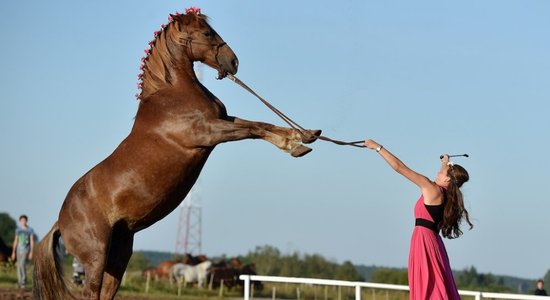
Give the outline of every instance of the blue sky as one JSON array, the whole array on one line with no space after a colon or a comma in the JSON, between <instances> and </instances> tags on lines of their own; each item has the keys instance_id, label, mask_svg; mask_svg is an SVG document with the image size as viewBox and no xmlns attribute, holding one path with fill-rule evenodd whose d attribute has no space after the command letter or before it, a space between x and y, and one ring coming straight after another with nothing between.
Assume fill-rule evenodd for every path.
<instances>
[{"instance_id":1,"label":"blue sky","mask_svg":"<svg viewBox=\"0 0 550 300\"><path fill-rule=\"evenodd\" d=\"M241 60L238 77L305 127L323 129L327 136L349 140L374 138L415 170L433 178L438 171L440 153L469 153L471 158L456 160L468 169L472 180L463 187L466 203L476 227L457 240L445 240L454 270L474 265L479 271L533 278L542 277L550 267L548 229L550 203L546 191L550 164L545 155L549 148L550 119L550 1L530 1L239 1L31 1L5 1L0 8L0 65L0 107L0 209L15 217L25 212L40 237L53 225L67 191L78 178L111 153L129 132L138 106L134 98L140 59L150 39L170 13L198 5L211 19L212 24ZM317 142L312 153L297 160L265 142L256 140L222 144L214 150L197 183L193 200L202 207L202 249L208 256L245 254L256 246L270 244L285 252L318 253L332 260L397 267L406 266L413 223L413 206L420 193L416 187L392 171L375 152ZM284 125L245 90L227 80L215 81L215 71L203 69L204 84L224 102L232 115ZM179 210L137 235L134 249L173 251L175 247Z\"/></svg>"}]
</instances>

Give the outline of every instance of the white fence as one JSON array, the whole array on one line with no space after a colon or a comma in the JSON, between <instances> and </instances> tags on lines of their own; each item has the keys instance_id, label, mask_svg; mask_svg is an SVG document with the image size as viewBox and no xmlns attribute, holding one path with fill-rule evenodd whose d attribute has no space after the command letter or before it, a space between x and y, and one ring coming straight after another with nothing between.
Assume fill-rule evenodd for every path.
<instances>
[{"instance_id":1,"label":"white fence","mask_svg":"<svg viewBox=\"0 0 550 300\"><path fill-rule=\"evenodd\" d=\"M250 287L252 281L305 284L331 286L348 287L355 287L355 300L361 300L361 289L364 288L389 290L408 291L410 287L402 285L384 284L364 282L320 279L289 277L266 276L254 275L241 275L239 279L244 280L244 300L250 300ZM471 291L459 290L459 294L462 296L469 296L474 297L475 300L488 299L531 300L550 300L550 297L514 294L494 293L488 293L476 291Z\"/></svg>"}]
</instances>

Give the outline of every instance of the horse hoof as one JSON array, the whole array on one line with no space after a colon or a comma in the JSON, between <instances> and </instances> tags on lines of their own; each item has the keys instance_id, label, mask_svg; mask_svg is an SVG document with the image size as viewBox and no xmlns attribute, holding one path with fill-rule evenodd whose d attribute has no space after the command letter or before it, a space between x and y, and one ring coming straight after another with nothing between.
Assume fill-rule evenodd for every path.
<instances>
[{"instance_id":1,"label":"horse hoof","mask_svg":"<svg viewBox=\"0 0 550 300\"><path fill-rule=\"evenodd\" d=\"M302 145L300 145L295 148L290 151L292 152L290 152L293 157L301 157L307 154L312 151L312 149L304 146Z\"/></svg>"},{"instance_id":2,"label":"horse hoof","mask_svg":"<svg viewBox=\"0 0 550 300\"><path fill-rule=\"evenodd\" d=\"M318 139L322 132L322 130L308 130L306 136L305 134L302 138L302 142L306 144L308 144L312 143Z\"/></svg>"}]
</instances>

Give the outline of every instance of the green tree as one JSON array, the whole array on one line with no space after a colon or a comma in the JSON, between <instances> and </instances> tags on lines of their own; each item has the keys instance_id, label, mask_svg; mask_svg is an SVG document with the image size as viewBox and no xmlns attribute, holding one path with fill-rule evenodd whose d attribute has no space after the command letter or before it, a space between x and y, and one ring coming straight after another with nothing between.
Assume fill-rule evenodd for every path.
<instances>
[{"instance_id":1,"label":"green tree","mask_svg":"<svg viewBox=\"0 0 550 300\"><path fill-rule=\"evenodd\" d=\"M7 245L11 245L14 239L16 226L17 228L16 221L12 218L10 217L8 213L3 212L1 213L0 214L0 237L4 242Z\"/></svg>"},{"instance_id":2,"label":"green tree","mask_svg":"<svg viewBox=\"0 0 550 300\"><path fill-rule=\"evenodd\" d=\"M320 255L316 254L311 255L305 255L303 261L304 268L302 269L303 273L298 276L308 276L316 278L326 278L330 275L325 272L333 273L333 266L329 263L328 263L326 259Z\"/></svg>"},{"instance_id":3,"label":"green tree","mask_svg":"<svg viewBox=\"0 0 550 300\"><path fill-rule=\"evenodd\" d=\"M548 285L550 286L550 268L546 273L543 278L544 283L545 281L545 286Z\"/></svg>"},{"instance_id":4,"label":"green tree","mask_svg":"<svg viewBox=\"0 0 550 300\"><path fill-rule=\"evenodd\" d=\"M358 272L355 266L349 261L345 261L342 265L338 266L335 273L335 279L350 281L362 281L364 280Z\"/></svg>"},{"instance_id":5,"label":"green tree","mask_svg":"<svg viewBox=\"0 0 550 300\"><path fill-rule=\"evenodd\" d=\"M256 272L259 274L268 275L272 275L276 276L279 275L281 267L281 256L280 251L275 247L267 245L261 247L257 246L253 252L248 253L247 257L250 261L255 263L256 267Z\"/></svg>"},{"instance_id":6,"label":"green tree","mask_svg":"<svg viewBox=\"0 0 550 300\"><path fill-rule=\"evenodd\" d=\"M318 254L301 254L298 252L286 255L281 255L280 251L274 247L266 245L261 247L256 247L254 251L247 253L246 260L255 263L257 274L266 275L292 277L302 277L349 280L354 281L362 279L356 268L351 262L347 261L341 265L335 262L330 261Z\"/></svg>"},{"instance_id":7,"label":"green tree","mask_svg":"<svg viewBox=\"0 0 550 300\"><path fill-rule=\"evenodd\" d=\"M408 285L408 275L407 270L394 269L386 268L379 268L373 272L372 278L374 282L391 284Z\"/></svg>"},{"instance_id":8,"label":"green tree","mask_svg":"<svg viewBox=\"0 0 550 300\"><path fill-rule=\"evenodd\" d=\"M294 276L301 276L299 275L302 271L301 263L300 258L299 252L295 252L291 255L289 255L283 258L280 264L280 272L276 275L285 277Z\"/></svg>"},{"instance_id":9,"label":"green tree","mask_svg":"<svg viewBox=\"0 0 550 300\"><path fill-rule=\"evenodd\" d=\"M486 274L478 273L475 267L471 266L458 273L455 277L458 288L461 289L479 290L489 292L511 292L512 290L510 287L506 286L503 277L497 277L490 273Z\"/></svg>"},{"instance_id":10,"label":"green tree","mask_svg":"<svg viewBox=\"0 0 550 300\"><path fill-rule=\"evenodd\" d=\"M478 287L478 275L477 271L475 267L471 266L470 268L465 268L456 278L456 282L458 287L460 288L467 289L467 288L472 289Z\"/></svg>"}]
</instances>

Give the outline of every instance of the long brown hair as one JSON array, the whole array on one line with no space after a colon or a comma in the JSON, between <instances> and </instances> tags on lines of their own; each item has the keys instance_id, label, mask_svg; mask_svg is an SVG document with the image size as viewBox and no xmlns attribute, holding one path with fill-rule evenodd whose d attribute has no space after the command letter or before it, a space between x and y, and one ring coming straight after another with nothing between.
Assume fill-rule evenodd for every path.
<instances>
[{"instance_id":1,"label":"long brown hair","mask_svg":"<svg viewBox=\"0 0 550 300\"><path fill-rule=\"evenodd\" d=\"M469 180L469 174L461 165L453 165L449 167L447 174L451 180L446 191L446 201L443 218L440 228L443 236L450 239L457 238L463 233L459 226L464 219L468 223L471 229L474 227L470 220L468 212L464 206L463 197L460 187Z\"/></svg>"}]
</instances>

